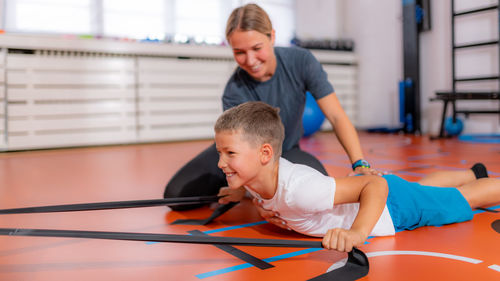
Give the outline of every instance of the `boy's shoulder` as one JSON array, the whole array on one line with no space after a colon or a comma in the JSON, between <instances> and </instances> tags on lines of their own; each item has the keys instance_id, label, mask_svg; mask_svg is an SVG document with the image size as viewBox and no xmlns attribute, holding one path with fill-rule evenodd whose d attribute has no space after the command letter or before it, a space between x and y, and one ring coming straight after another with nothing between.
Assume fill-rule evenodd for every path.
<instances>
[{"instance_id":1,"label":"boy's shoulder","mask_svg":"<svg viewBox=\"0 0 500 281\"><path fill-rule=\"evenodd\" d=\"M326 176L321 173L315 169L306 165L301 164L293 163L288 160L284 158L280 158L279 165L279 182L286 185L307 183L308 184L312 184L316 182L320 182L325 180L330 181L334 180L332 177Z\"/></svg>"},{"instance_id":2,"label":"boy's shoulder","mask_svg":"<svg viewBox=\"0 0 500 281\"><path fill-rule=\"evenodd\" d=\"M279 194L288 205L298 211L310 213L319 209L323 210L332 206L335 192L335 179L331 177L324 175L315 169L305 165L292 163L284 158L280 159L278 183Z\"/></svg>"},{"instance_id":3,"label":"boy's shoulder","mask_svg":"<svg viewBox=\"0 0 500 281\"><path fill-rule=\"evenodd\" d=\"M315 174L316 170L308 166L301 164L293 163L288 160L284 158L280 158L279 163L279 171L280 175L282 174L286 177L293 177L295 178Z\"/></svg>"}]
</instances>

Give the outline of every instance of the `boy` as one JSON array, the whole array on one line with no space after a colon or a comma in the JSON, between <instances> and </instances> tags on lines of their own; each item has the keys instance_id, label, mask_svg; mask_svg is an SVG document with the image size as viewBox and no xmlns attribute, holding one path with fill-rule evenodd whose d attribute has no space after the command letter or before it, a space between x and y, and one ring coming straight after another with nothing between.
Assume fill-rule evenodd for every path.
<instances>
[{"instance_id":1,"label":"boy","mask_svg":"<svg viewBox=\"0 0 500 281\"><path fill-rule=\"evenodd\" d=\"M226 175L228 187L221 189L219 195L228 195L219 202L239 201L246 190L263 202L262 207L277 212L291 229L307 235L323 237L323 247L334 250L351 252L352 247L362 245L368 236L393 235L396 230L411 229L426 225L438 225L472 220L472 208L490 205L500 201L500 180L488 178L485 168L480 164L467 171L450 171L433 173L418 183L408 182L394 175L388 175L383 177L370 175L339 178L328 177L307 166L292 163L280 157L284 131L277 109L261 102L247 102L224 112L215 123L215 140L219 158L218 165ZM453 185L456 188L439 188Z\"/></svg>"}]
</instances>

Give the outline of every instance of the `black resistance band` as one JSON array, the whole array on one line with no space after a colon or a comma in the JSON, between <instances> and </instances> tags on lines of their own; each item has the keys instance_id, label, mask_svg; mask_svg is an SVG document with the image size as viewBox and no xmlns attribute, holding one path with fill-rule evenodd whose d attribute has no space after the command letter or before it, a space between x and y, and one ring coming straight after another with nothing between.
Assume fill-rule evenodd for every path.
<instances>
[{"instance_id":1,"label":"black resistance band","mask_svg":"<svg viewBox=\"0 0 500 281\"><path fill-rule=\"evenodd\" d=\"M176 225L174 224L189 225L205 225L210 223L216 218L220 216L232 208L240 202L229 202L229 203L218 206L214 211L208 218L204 219L179 219L171 223L171 224Z\"/></svg>"},{"instance_id":2,"label":"black resistance band","mask_svg":"<svg viewBox=\"0 0 500 281\"><path fill-rule=\"evenodd\" d=\"M493 230L494 230L498 233L500 233L500 219L497 220L493 221L495 222L492 222L491 226Z\"/></svg>"},{"instance_id":3,"label":"black resistance band","mask_svg":"<svg viewBox=\"0 0 500 281\"><path fill-rule=\"evenodd\" d=\"M110 202L90 203L60 205L46 206L32 207L9 209L4 209L0 210L0 214L17 214L36 213L59 212L84 211L91 210L98 210L115 209L144 207L177 205L197 203L205 203L216 202L222 197L216 196L199 196L195 197L183 197L159 199L145 200L121 201Z\"/></svg>"},{"instance_id":4,"label":"black resistance band","mask_svg":"<svg viewBox=\"0 0 500 281\"><path fill-rule=\"evenodd\" d=\"M13 236L59 237L68 238L81 238L102 239L117 240L140 241L205 244L230 245L251 246L274 247L313 248L321 248L323 244L319 241L287 240L281 239L264 239L246 238L187 235L165 234L141 233L117 232L87 231L67 230L35 229L5 228L0 228L0 235ZM368 274L369 268L368 259L364 253L355 247L348 255L347 263L342 267L309 280L317 281L328 280L356 280Z\"/></svg>"},{"instance_id":5,"label":"black resistance band","mask_svg":"<svg viewBox=\"0 0 500 281\"><path fill-rule=\"evenodd\" d=\"M274 267L275 266L262 260L249 254L234 247L230 245L224 245L214 244L214 246L226 252L227 253L232 255L262 270ZM209 235L199 230L193 230L188 232L192 235Z\"/></svg>"},{"instance_id":6,"label":"black resistance band","mask_svg":"<svg viewBox=\"0 0 500 281\"><path fill-rule=\"evenodd\" d=\"M338 280L347 281L356 280L361 278L367 275L369 271L369 264L367 256L363 252L356 248L352 248L354 249L350 252L349 252L347 261L345 265L339 268L323 274L308 280L309 281L331 281Z\"/></svg>"},{"instance_id":7,"label":"black resistance band","mask_svg":"<svg viewBox=\"0 0 500 281\"><path fill-rule=\"evenodd\" d=\"M228 237L206 236L189 235L167 234L143 233L117 232L90 231L70 230L38 229L6 228L0 228L0 235L15 236L57 237L76 238L106 239L111 240L121 240L155 242L189 243L194 244L215 244L228 245L251 246L274 247L288 247L311 248L322 248L321 241L282 240L284 239L264 239L244 238Z\"/></svg>"}]
</instances>

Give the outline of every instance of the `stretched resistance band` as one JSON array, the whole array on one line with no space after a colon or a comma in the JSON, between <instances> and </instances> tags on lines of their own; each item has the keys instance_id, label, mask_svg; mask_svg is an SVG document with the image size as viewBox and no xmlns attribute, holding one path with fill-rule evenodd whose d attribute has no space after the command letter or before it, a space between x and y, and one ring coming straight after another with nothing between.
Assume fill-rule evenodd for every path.
<instances>
[{"instance_id":1,"label":"stretched resistance band","mask_svg":"<svg viewBox=\"0 0 500 281\"><path fill-rule=\"evenodd\" d=\"M112 209L131 208L160 206L164 205L168 206L197 203L205 203L216 202L222 197L216 196L199 196L195 197L183 197L159 199L147 200L120 201L110 202L88 203L60 205L46 206L32 207L9 209L4 209L0 210L0 214L17 214L36 213L59 212L84 211L91 210L101 210Z\"/></svg>"},{"instance_id":2,"label":"stretched resistance band","mask_svg":"<svg viewBox=\"0 0 500 281\"><path fill-rule=\"evenodd\" d=\"M500 233L500 219L497 220L493 221L495 222L492 222L491 226L496 232Z\"/></svg>"},{"instance_id":3,"label":"stretched resistance band","mask_svg":"<svg viewBox=\"0 0 500 281\"><path fill-rule=\"evenodd\" d=\"M246 246L277 247L312 248L321 248L323 244L319 241L287 240L283 239L264 239L210 236L165 234L143 233L115 232L89 231L65 230L39 229L0 228L0 235L13 236L59 237L68 238L84 238L99 239L158 242L186 243L197 244L235 245ZM311 281L342 280L356 280L368 274L369 268L369 264L368 259L364 253L356 248L353 249L348 255L347 263L342 267L311 279Z\"/></svg>"},{"instance_id":4,"label":"stretched resistance band","mask_svg":"<svg viewBox=\"0 0 500 281\"><path fill-rule=\"evenodd\" d=\"M59 237L76 238L106 239L113 240L121 240L153 242L191 243L192 244L216 244L229 245L252 246L283 247L318 248L322 248L321 241L281 240L283 239L264 239L242 238L228 237L206 236L185 235L173 234L135 233L125 232L82 231L74 230L31 229L12 228L0 228L0 235L15 236Z\"/></svg>"},{"instance_id":5,"label":"stretched resistance band","mask_svg":"<svg viewBox=\"0 0 500 281\"><path fill-rule=\"evenodd\" d=\"M212 244L216 247L224 251L229 254L234 256L262 270L267 269L274 267L273 265L262 260L245 252L234 247L230 245L228 245ZM192 235L201 235L205 236L209 234L207 234L201 231L197 230L193 230L188 232Z\"/></svg>"},{"instance_id":6,"label":"stretched resistance band","mask_svg":"<svg viewBox=\"0 0 500 281\"><path fill-rule=\"evenodd\" d=\"M213 211L213 212L208 218L204 219L179 219L171 223L172 224L193 225L204 225L208 224L214 220L216 218L220 216L238 204L240 202L229 202L229 203L221 205Z\"/></svg>"}]
</instances>

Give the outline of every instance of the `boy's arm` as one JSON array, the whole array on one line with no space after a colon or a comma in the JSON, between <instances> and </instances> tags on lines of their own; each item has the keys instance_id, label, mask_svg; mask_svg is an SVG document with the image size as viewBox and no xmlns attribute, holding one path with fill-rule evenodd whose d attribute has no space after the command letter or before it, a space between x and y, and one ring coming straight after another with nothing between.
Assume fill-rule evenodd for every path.
<instances>
[{"instance_id":1,"label":"boy's arm","mask_svg":"<svg viewBox=\"0 0 500 281\"><path fill-rule=\"evenodd\" d=\"M271 210L268 210L263 207L261 202L257 198L253 198L253 202L260 216L264 218L267 221L279 227L284 229L291 230L283 219L280 218L278 213ZM243 187L236 189L232 189L228 187L222 187L219 191L218 196L225 196L220 198L218 202L220 204L227 204L231 202L239 202L244 198L247 193L246 189Z\"/></svg>"},{"instance_id":2,"label":"boy's arm","mask_svg":"<svg viewBox=\"0 0 500 281\"><path fill-rule=\"evenodd\" d=\"M329 230L323 239L323 246L328 249L332 249L349 252L353 247L362 245L369 235L377 222L383 211L385 206L388 193L388 189L387 182L382 177L376 176L358 176L336 179L336 188L334 200L334 205L348 203L354 203L359 202L360 204L358 213L351 227L349 230L337 228Z\"/></svg>"}]
</instances>

